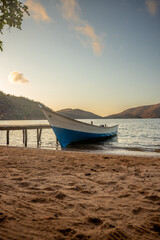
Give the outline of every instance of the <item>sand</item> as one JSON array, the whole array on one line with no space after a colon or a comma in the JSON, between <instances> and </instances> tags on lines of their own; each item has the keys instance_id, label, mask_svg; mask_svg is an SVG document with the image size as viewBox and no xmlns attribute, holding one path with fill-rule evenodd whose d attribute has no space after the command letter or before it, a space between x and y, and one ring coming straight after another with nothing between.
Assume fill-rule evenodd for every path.
<instances>
[{"instance_id":1,"label":"sand","mask_svg":"<svg viewBox=\"0 0 160 240\"><path fill-rule=\"evenodd\" d=\"M64 151L58 151L4 147L0 147L0 239L54 239L58 240L69 239L89 239L101 240L127 239L135 240L145 239L156 240L160 239L160 158L135 157L107 155Z\"/></svg>"}]
</instances>

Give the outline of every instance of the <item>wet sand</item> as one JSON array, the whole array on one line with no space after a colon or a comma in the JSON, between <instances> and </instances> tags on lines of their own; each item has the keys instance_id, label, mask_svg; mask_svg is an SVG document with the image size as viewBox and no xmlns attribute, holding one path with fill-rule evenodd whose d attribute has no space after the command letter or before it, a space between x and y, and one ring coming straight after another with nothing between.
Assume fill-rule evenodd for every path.
<instances>
[{"instance_id":1,"label":"wet sand","mask_svg":"<svg viewBox=\"0 0 160 240\"><path fill-rule=\"evenodd\" d=\"M123 240L128 239L135 240L160 239L160 158L135 157L107 155L74 152L30 149L4 147L0 147L0 239L54 239L58 240L69 239L78 239L111 240L118 239Z\"/></svg>"}]
</instances>

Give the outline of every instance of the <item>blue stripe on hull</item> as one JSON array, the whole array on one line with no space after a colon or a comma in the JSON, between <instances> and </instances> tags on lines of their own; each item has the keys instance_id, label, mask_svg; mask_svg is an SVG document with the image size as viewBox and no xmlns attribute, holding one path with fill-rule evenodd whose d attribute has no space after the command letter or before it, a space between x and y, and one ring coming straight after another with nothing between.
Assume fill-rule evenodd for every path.
<instances>
[{"instance_id":1,"label":"blue stripe on hull","mask_svg":"<svg viewBox=\"0 0 160 240\"><path fill-rule=\"evenodd\" d=\"M117 131L109 133L99 133L101 134L91 133L83 132L71 130L55 127L52 126L53 132L54 130L56 137L57 135L58 141L59 141L62 148L63 148L70 144L70 143L84 141L92 139L105 138L113 136L117 134Z\"/></svg>"}]
</instances>

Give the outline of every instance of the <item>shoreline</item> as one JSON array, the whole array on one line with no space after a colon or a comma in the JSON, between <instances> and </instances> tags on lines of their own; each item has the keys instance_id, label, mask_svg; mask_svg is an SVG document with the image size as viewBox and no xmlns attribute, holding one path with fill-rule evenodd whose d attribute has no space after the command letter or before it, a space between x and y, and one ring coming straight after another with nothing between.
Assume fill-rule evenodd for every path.
<instances>
[{"instance_id":1,"label":"shoreline","mask_svg":"<svg viewBox=\"0 0 160 240\"><path fill-rule=\"evenodd\" d=\"M88 153L84 152L65 151L30 148L5 147L0 146L0 210L0 238L3 239L55 239L55 240L66 239L70 240L87 239L99 240L128 239L132 240L139 239L158 240L160 233L160 189L159 185L160 179L160 157L146 157Z\"/></svg>"},{"instance_id":2,"label":"shoreline","mask_svg":"<svg viewBox=\"0 0 160 240\"><path fill-rule=\"evenodd\" d=\"M64 151L68 152L83 153L98 154L107 155L124 156L147 157L151 158L150 157L160 158L160 149L155 149L155 151L145 150L138 148L132 147L134 148L126 148L124 147L120 148L114 147L116 148L111 148L107 150L98 150L80 148L74 148L74 146L62 149L61 149L59 145L56 149L56 147L45 147L41 146L37 148L38 147L33 147L29 146L26 147L22 146L0 145L0 149L2 147L11 148L30 149L30 150L34 149L41 150L56 151L60 151L64 152Z\"/></svg>"}]
</instances>

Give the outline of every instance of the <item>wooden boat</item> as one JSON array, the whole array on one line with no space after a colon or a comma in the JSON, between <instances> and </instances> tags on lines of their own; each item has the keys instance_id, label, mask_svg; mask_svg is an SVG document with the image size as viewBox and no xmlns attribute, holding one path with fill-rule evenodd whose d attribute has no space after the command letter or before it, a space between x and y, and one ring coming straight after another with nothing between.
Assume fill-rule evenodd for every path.
<instances>
[{"instance_id":1,"label":"wooden boat","mask_svg":"<svg viewBox=\"0 0 160 240\"><path fill-rule=\"evenodd\" d=\"M117 135L118 131L118 125L112 126L113 127L98 126L86 123L81 122L61 115L53 111L48 110L43 108L40 106L43 112L50 124L62 148L67 147L69 144L77 142L83 142L83 141L87 142L94 139L95 140L100 140L111 137Z\"/></svg>"}]
</instances>

